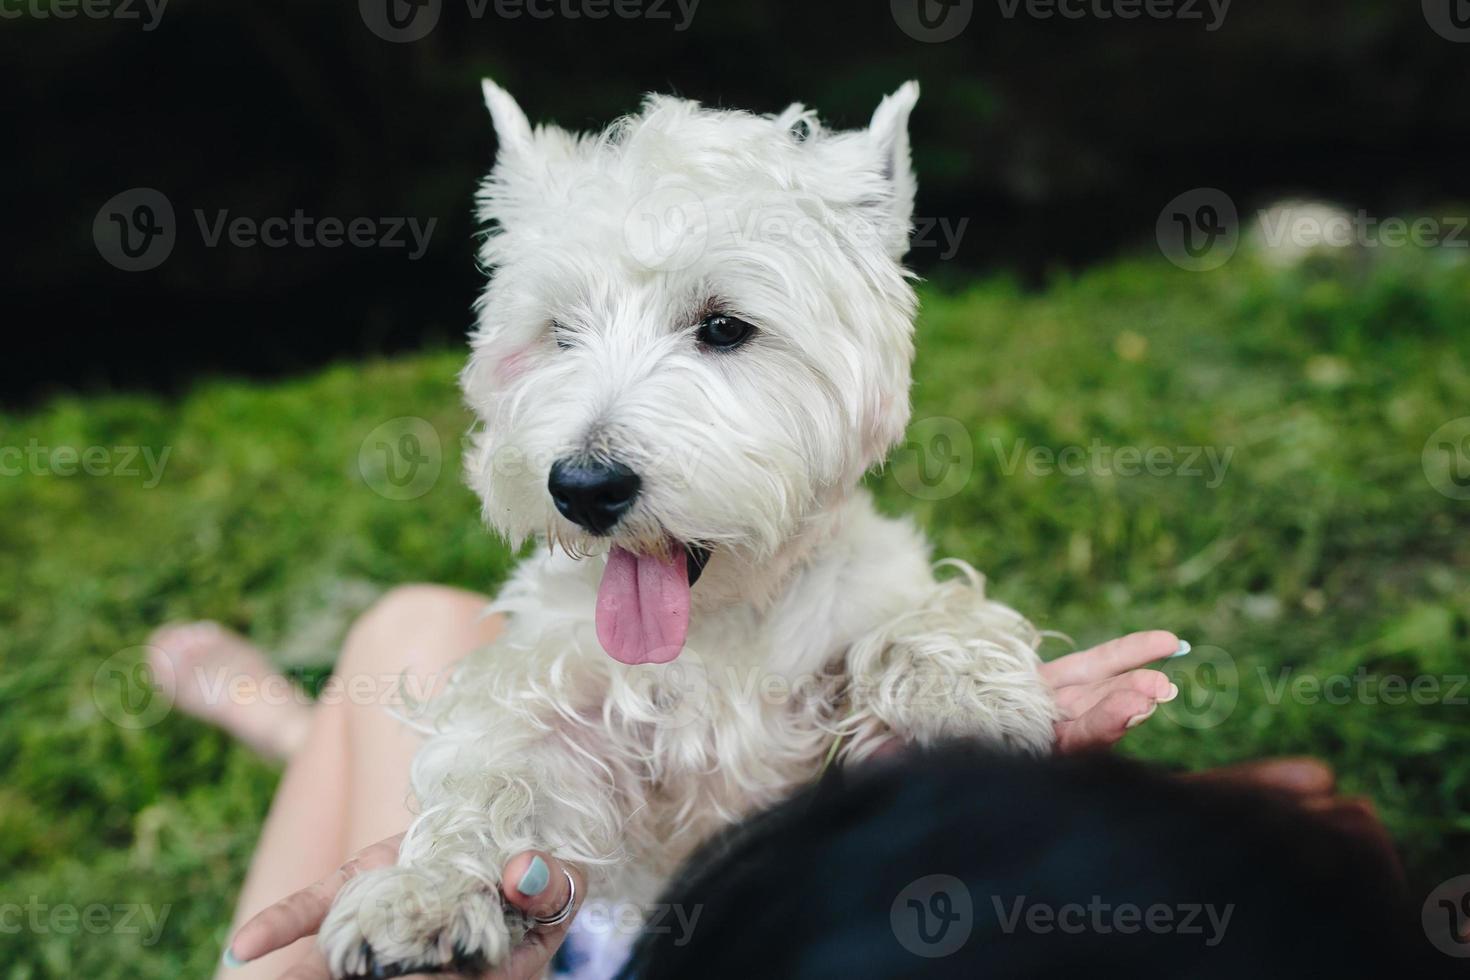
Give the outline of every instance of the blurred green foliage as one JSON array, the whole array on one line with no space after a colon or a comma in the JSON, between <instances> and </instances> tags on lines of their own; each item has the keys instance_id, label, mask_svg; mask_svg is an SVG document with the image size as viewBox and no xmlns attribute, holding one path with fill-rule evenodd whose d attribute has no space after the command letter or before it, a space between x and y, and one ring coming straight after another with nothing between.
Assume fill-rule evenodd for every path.
<instances>
[{"instance_id":1,"label":"blurred green foliage","mask_svg":"<svg viewBox=\"0 0 1470 980\"><path fill-rule=\"evenodd\" d=\"M943 446L960 468L952 496L928 501L903 489L935 444L921 437L871 481L886 511L911 514L931 532L939 555L964 557L988 573L996 595L1083 646L1130 630L1160 627L1226 653L1237 674L1238 703L1212 727L1192 727L1163 712L1128 738L1127 751L1173 766L1196 768L1274 754L1313 754L1336 764L1346 790L1372 796L1401 845L1415 883L1426 889L1470 863L1470 715L1463 703L1389 705L1357 694L1341 705L1280 694L1280 677L1427 676L1449 680L1466 675L1470 505L1435 491L1420 461L1428 434L1470 409L1470 267L1443 251L1273 271L1242 255L1218 272L1193 275L1156 260L1123 261L1025 292L1008 279L986 279L959 291L925 288L915 392L915 433L933 432L937 416L962 437ZM209 381L176 402L147 397L60 399L27 416L0 416L5 447L169 447L163 478L19 473L0 481L0 875L5 903L143 903L169 911L156 945L143 935L28 928L5 939L4 976L152 977L203 976L212 969L277 771L177 710L148 728L120 727L104 665L135 663L150 627L173 618L215 617L300 664L327 657L351 614L375 591L422 579L493 591L514 557L481 527L474 498L459 482L460 436L469 425L455 386L459 350L342 367L271 385ZM359 471L359 451L373 428L400 415L426 418L444 443L443 472L426 496L399 502L372 491ZM1075 477L1024 464L1025 452L1099 445L1113 454ZM1173 473L1130 476L1109 472L1125 447L1174 451ZM1234 452L1221 480L1177 472L1190 446ZM1203 678L1183 660L1170 664L1189 698Z\"/></svg>"}]
</instances>

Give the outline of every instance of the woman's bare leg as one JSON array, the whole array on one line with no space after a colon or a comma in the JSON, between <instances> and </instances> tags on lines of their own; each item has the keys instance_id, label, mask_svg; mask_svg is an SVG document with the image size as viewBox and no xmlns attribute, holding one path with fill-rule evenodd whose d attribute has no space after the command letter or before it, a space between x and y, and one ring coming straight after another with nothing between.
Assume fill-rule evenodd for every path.
<instances>
[{"instance_id":1,"label":"woman's bare leg","mask_svg":"<svg viewBox=\"0 0 1470 980\"><path fill-rule=\"evenodd\" d=\"M267 758L284 762L303 745L311 722L312 704L303 692L281 673L264 653L241 636L213 621L171 624L157 630L148 640L149 662L155 678L172 692L176 707L227 732Z\"/></svg>"},{"instance_id":2,"label":"woman's bare leg","mask_svg":"<svg viewBox=\"0 0 1470 980\"><path fill-rule=\"evenodd\" d=\"M406 586L391 591L353 625L320 705L314 709L306 741L292 756L274 800L237 905L231 933L251 916L276 900L334 871L354 851L405 829L409 822L409 767L420 738L392 715L406 689L411 700L437 691L457 660L474 648L493 641L500 628L499 620L482 618L489 599L478 594L437 586ZM233 980L277 977L302 955L304 941L218 975Z\"/></svg>"}]
</instances>

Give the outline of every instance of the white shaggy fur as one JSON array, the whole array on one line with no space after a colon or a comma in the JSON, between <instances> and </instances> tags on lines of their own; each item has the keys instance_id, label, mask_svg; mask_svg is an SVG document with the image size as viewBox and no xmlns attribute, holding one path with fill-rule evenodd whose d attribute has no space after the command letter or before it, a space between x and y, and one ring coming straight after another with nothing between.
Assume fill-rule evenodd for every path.
<instances>
[{"instance_id":1,"label":"white shaggy fur","mask_svg":"<svg viewBox=\"0 0 1470 980\"><path fill-rule=\"evenodd\" d=\"M801 105L767 117L653 95L638 113L591 137L531 125L508 94L487 81L484 89L502 149L478 200L489 229L480 258L495 273L484 295L463 388L480 424L467 470L489 523L515 543L538 536L550 544L520 566L494 606L509 617L502 641L469 657L421 721L431 735L413 765L413 787L421 809L402 846L399 867L357 876L342 892L320 936L335 975L418 970L467 961L500 962L525 928L498 900L499 868L520 849L542 848L588 869L592 899L647 904L682 859L715 829L817 777L835 744L840 759L863 759L893 737L920 743L962 735L1037 753L1051 747L1054 706L1036 671L1038 633L1016 613L989 600L970 569L936 582L924 541L908 523L879 516L858 481L900 438L907 423L915 296L903 266L915 190L906 127L919 90L910 82L882 102L865 131L829 132ZM693 591L687 647L673 664L624 666L601 650L593 626L599 579L611 544L642 554L667 549L670 538L709 547L713 556ZM577 453L627 462L644 480L636 505L605 539L591 536L559 515L546 488L552 461ZM702 350L693 331L712 304L752 322L760 332L736 352ZM673 258L649 257L638 236L644 219L670 223Z\"/></svg>"}]
</instances>

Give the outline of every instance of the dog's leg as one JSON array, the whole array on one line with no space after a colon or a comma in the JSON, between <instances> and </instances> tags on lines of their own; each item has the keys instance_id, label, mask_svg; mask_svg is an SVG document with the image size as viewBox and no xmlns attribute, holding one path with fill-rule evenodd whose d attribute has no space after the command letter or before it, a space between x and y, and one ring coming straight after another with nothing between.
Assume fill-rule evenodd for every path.
<instances>
[{"instance_id":1,"label":"dog's leg","mask_svg":"<svg viewBox=\"0 0 1470 980\"><path fill-rule=\"evenodd\" d=\"M588 762L557 729L504 734L503 725L493 729L437 735L426 743L414 763L414 790L422 806L400 848L399 865L356 875L340 892L318 938L334 977L389 977L424 972L479 971L502 964L528 928L518 912L503 905L499 889L501 870L508 858L526 849L542 849L577 864L606 865L617 861L617 830L622 821L607 769Z\"/></svg>"},{"instance_id":2,"label":"dog's leg","mask_svg":"<svg viewBox=\"0 0 1470 980\"><path fill-rule=\"evenodd\" d=\"M1016 611L986 598L981 577L968 567L956 562L964 577L934 584L920 603L863 637L849 649L847 661L851 679L850 712L843 727L848 737L843 757L857 762L895 738L923 746L947 738L974 738L1003 748L1040 753L1051 751L1057 715L1052 694L1038 673L1040 633Z\"/></svg>"}]
</instances>

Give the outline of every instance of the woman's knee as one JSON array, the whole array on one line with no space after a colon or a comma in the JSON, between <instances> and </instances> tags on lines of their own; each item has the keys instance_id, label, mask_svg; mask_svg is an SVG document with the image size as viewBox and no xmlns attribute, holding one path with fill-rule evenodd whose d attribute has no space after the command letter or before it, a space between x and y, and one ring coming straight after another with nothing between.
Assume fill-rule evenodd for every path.
<instances>
[{"instance_id":1,"label":"woman's knee","mask_svg":"<svg viewBox=\"0 0 1470 980\"><path fill-rule=\"evenodd\" d=\"M486 618L485 610L490 601L486 596L451 587L425 584L396 586L382 596L352 624L336 667L339 674L368 671L408 672L418 674L437 671L451 664L476 647L493 640L499 629L498 618Z\"/></svg>"}]
</instances>

